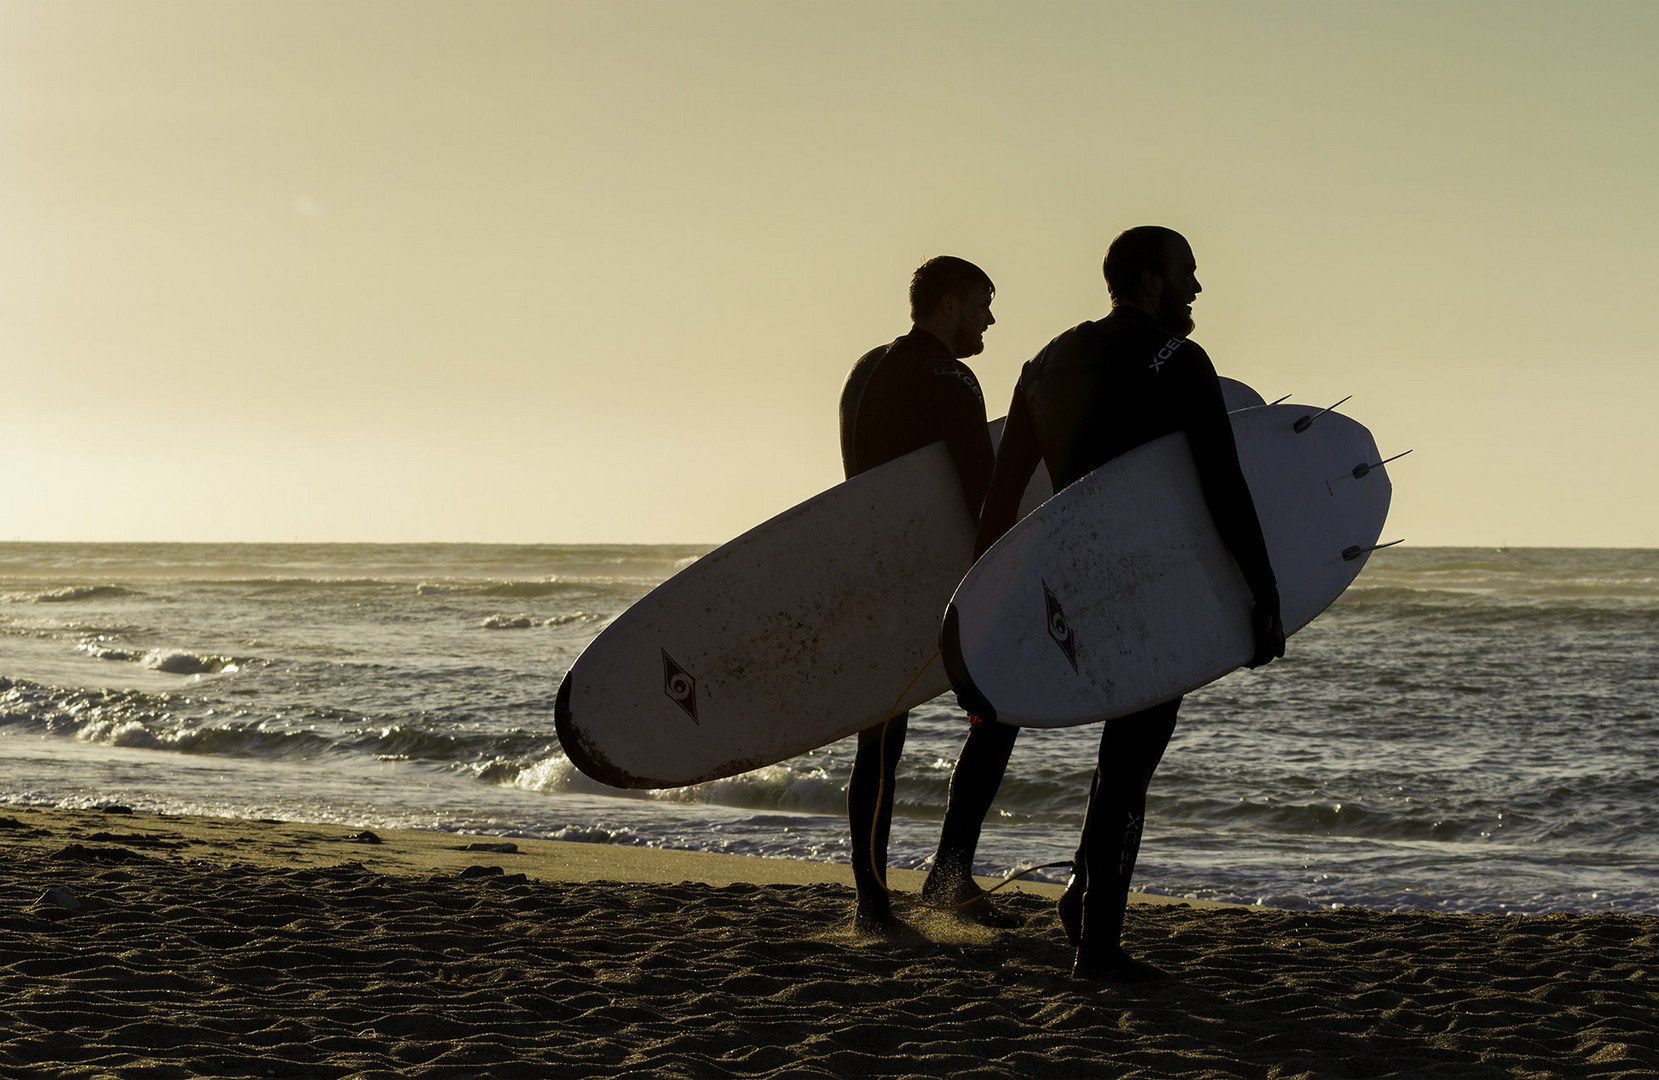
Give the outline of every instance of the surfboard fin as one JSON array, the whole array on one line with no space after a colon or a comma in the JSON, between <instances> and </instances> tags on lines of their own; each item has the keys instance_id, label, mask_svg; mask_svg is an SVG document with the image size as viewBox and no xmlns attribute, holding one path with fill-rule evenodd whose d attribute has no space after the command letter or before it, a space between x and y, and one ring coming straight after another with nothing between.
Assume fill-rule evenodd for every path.
<instances>
[{"instance_id":1,"label":"surfboard fin","mask_svg":"<svg viewBox=\"0 0 1659 1080\"><path fill-rule=\"evenodd\" d=\"M1385 548L1391 547L1404 542L1404 538L1398 540L1364 547L1355 544L1346 548L1340 553L1345 561L1352 561L1367 553Z\"/></svg>"},{"instance_id":2,"label":"surfboard fin","mask_svg":"<svg viewBox=\"0 0 1659 1080\"><path fill-rule=\"evenodd\" d=\"M1281 404L1288 400L1291 394L1287 394L1268 404L1275 405Z\"/></svg>"},{"instance_id":3,"label":"surfboard fin","mask_svg":"<svg viewBox=\"0 0 1659 1080\"><path fill-rule=\"evenodd\" d=\"M1305 432L1315 420L1336 408L1352 398L1351 394L1316 414L1307 415L1300 418L1293 425L1294 431L1299 434Z\"/></svg>"},{"instance_id":4,"label":"surfboard fin","mask_svg":"<svg viewBox=\"0 0 1659 1080\"><path fill-rule=\"evenodd\" d=\"M1352 470L1352 476L1357 479L1364 478L1371 470L1379 468L1412 452L1412 448L1392 456L1374 464L1361 463Z\"/></svg>"}]
</instances>

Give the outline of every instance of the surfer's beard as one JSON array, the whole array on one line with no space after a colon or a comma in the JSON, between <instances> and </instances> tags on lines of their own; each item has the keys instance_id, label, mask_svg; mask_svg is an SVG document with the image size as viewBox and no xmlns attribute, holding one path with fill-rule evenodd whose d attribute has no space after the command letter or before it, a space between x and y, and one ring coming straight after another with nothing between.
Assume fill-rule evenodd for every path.
<instances>
[{"instance_id":1,"label":"surfer's beard","mask_svg":"<svg viewBox=\"0 0 1659 1080\"><path fill-rule=\"evenodd\" d=\"M1190 336L1196 326L1190 312L1190 304L1167 302L1160 309L1158 320L1159 324L1182 337Z\"/></svg>"}]
</instances>

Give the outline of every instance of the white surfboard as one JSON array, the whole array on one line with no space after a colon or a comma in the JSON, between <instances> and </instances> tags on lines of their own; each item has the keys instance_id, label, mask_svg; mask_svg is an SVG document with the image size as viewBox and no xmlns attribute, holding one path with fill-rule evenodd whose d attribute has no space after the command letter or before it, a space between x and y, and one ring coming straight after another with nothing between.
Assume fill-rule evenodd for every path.
<instances>
[{"instance_id":1,"label":"white surfboard","mask_svg":"<svg viewBox=\"0 0 1659 1080\"><path fill-rule=\"evenodd\" d=\"M965 706L1005 723L1033 726L1070 726L1125 715L1198 688L1245 664L1253 654L1249 589L1211 520L1184 433L1139 446L1068 487L1011 529L967 573L947 609L941 645L952 682ZM1331 604L1355 578L1381 533L1392 491L1369 431L1348 417L1328 411L1298 431L1296 423L1316 410L1276 404L1230 413L1242 468L1251 489L1278 582L1285 630L1293 634Z\"/></svg>"},{"instance_id":2,"label":"white surfboard","mask_svg":"<svg viewBox=\"0 0 1659 1080\"><path fill-rule=\"evenodd\" d=\"M649 593L611 622L583 652L562 681L555 704L556 729L566 754L586 775L624 789L674 787L716 779L783 760L880 723L894 709L911 709L951 689L937 660L939 615L972 561L973 529L947 449L940 442L854 477L764 522L705 556ZM1023 516L1052 493L1045 469L1038 469L1021 504ZM1223 379L1228 405L1261 401L1247 385ZM999 437L1003 420L989 424L993 442Z\"/></svg>"},{"instance_id":3,"label":"white surfboard","mask_svg":"<svg viewBox=\"0 0 1659 1080\"><path fill-rule=\"evenodd\" d=\"M1230 412L1263 405L1265 401L1262 395L1243 382L1225 377L1219 377L1223 394L1225 408Z\"/></svg>"},{"instance_id":4,"label":"white surfboard","mask_svg":"<svg viewBox=\"0 0 1659 1080\"><path fill-rule=\"evenodd\" d=\"M937 647L938 615L972 560L973 528L948 452L941 441L852 478L763 523L710 553L657 587L610 623L578 658L560 685L554 714L564 752L585 774L610 785L629 788L675 787L720 778L783 760L880 723L893 708L913 708L950 689L939 663L926 664ZM899 695L920 670L923 675L906 695Z\"/></svg>"}]
</instances>

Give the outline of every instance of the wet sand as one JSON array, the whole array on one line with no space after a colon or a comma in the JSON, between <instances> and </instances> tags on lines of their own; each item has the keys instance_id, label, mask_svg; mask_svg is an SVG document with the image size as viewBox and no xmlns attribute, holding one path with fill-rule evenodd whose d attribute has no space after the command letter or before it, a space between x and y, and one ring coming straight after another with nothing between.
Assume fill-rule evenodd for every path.
<instances>
[{"instance_id":1,"label":"wet sand","mask_svg":"<svg viewBox=\"0 0 1659 1080\"><path fill-rule=\"evenodd\" d=\"M1601 915L1532 917L1288 911L1178 902L1136 903L1125 939L1131 951L1179 975L1172 982L1131 987L1075 983L1047 885L1019 885L1003 903L1028 921L1022 930L990 932L914 908L905 913L918 935L897 945L852 936L847 868L795 861L391 830L369 843L347 827L0 807L0 964L7 1007L0 1016L0 1076L11 1078L774 1077L1651 1077L1659 1075L1659 918ZM920 875L896 873L895 887L914 892ZM471 844L503 844L515 851L465 850Z\"/></svg>"}]
</instances>

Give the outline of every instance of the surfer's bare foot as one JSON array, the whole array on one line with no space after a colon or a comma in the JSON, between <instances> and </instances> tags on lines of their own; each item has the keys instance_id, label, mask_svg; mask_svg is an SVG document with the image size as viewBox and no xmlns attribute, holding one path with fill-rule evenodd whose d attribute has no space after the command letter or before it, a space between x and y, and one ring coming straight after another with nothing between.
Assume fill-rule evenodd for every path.
<instances>
[{"instance_id":1,"label":"surfer's bare foot","mask_svg":"<svg viewBox=\"0 0 1659 1080\"><path fill-rule=\"evenodd\" d=\"M955 909L957 917L971 923L991 929L1018 929L1024 925L1023 918L993 904L981 891L978 896L966 905Z\"/></svg>"},{"instance_id":2,"label":"surfer's bare foot","mask_svg":"<svg viewBox=\"0 0 1659 1080\"><path fill-rule=\"evenodd\" d=\"M1118 983L1146 983L1173 980L1172 974L1153 965L1129 956L1121 947L1113 946L1107 949L1078 949L1072 974L1073 978Z\"/></svg>"},{"instance_id":3,"label":"surfer's bare foot","mask_svg":"<svg viewBox=\"0 0 1659 1080\"><path fill-rule=\"evenodd\" d=\"M972 881L930 874L923 887L922 898L927 904L951 909L951 913L961 920L991 929L1017 929L1025 923L1023 919L992 904L984 890Z\"/></svg>"},{"instance_id":4,"label":"surfer's bare foot","mask_svg":"<svg viewBox=\"0 0 1659 1080\"><path fill-rule=\"evenodd\" d=\"M1075 947L1081 945L1082 905L1083 891L1069 884L1057 903L1057 913L1068 942Z\"/></svg>"},{"instance_id":5,"label":"surfer's bare foot","mask_svg":"<svg viewBox=\"0 0 1659 1080\"><path fill-rule=\"evenodd\" d=\"M861 902L856 908L852 923L853 932L860 937L892 941L901 940L913 931L895 916L887 905L868 905Z\"/></svg>"}]
</instances>

